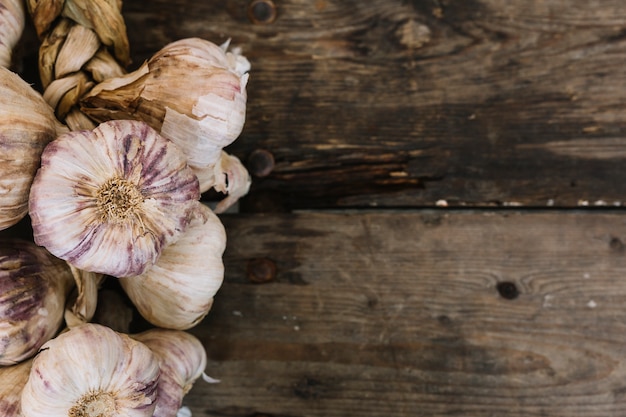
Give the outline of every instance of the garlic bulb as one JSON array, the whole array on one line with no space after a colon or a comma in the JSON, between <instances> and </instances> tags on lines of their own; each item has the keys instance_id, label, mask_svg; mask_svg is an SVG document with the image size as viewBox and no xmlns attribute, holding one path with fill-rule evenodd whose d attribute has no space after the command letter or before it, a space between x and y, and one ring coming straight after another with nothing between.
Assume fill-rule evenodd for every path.
<instances>
[{"instance_id":1,"label":"garlic bulb","mask_svg":"<svg viewBox=\"0 0 626 417\"><path fill-rule=\"evenodd\" d=\"M97 324L87 323L69 330L46 343L33 362L29 377L22 393L22 411L25 417L77 417L152 416L156 405L158 380L160 372L158 360L148 347L126 335Z\"/></svg>"},{"instance_id":2,"label":"garlic bulb","mask_svg":"<svg viewBox=\"0 0 626 417\"><path fill-rule=\"evenodd\" d=\"M24 28L25 16L24 3L20 0L0 0L0 26L2 29L0 32L0 65L6 68L10 68L12 64L12 58L13 50L20 39Z\"/></svg>"},{"instance_id":3,"label":"garlic bulb","mask_svg":"<svg viewBox=\"0 0 626 417\"><path fill-rule=\"evenodd\" d=\"M171 417L176 415L182 404L182 400L192 387L194 383L204 372L207 362L207 356L203 345L196 337L187 332L177 330L155 329L150 330L131 336L148 346L159 359L161 373L158 388L158 400L153 417Z\"/></svg>"},{"instance_id":4,"label":"garlic bulb","mask_svg":"<svg viewBox=\"0 0 626 417\"><path fill-rule=\"evenodd\" d=\"M67 296L74 283L71 272L66 263L55 258L45 250L30 241L6 238L0 241L0 366L13 365L34 355L41 346L55 335L62 325L64 307Z\"/></svg>"},{"instance_id":5,"label":"garlic bulb","mask_svg":"<svg viewBox=\"0 0 626 417\"><path fill-rule=\"evenodd\" d=\"M28 201L30 187L40 162L40 157L45 146L56 137L58 124L53 111L33 88L16 74L5 68L0 66L0 231L18 223L28 213Z\"/></svg>"},{"instance_id":6,"label":"garlic bulb","mask_svg":"<svg viewBox=\"0 0 626 417\"><path fill-rule=\"evenodd\" d=\"M204 167L214 164L219 157L221 149L233 142L242 131L245 119L247 94L246 89L250 64L238 51L227 52L228 44L218 46L211 42L200 38L187 38L168 44L134 72L117 78L108 79L94 87L82 100L81 110L97 121L125 118L143 120L180 147L188 158L190 166Z\"/></svg>"},{"instance_id":7,"label":"garlic bulb","mask_svg":"<svg viewBox=\"0 0 626 417\"><path fill-rule=\"evenodd\" d=\"M116 120L103 123L91 131L77 131L64 134L48 145L42 155L42 163L32 185L30 197L30 211L35 242L45 247L53 254L80 269L119 277L139 275L155 263L163 248L177 240L187 226L190 213L200 197L198 179L187 165L185 157L176 146L159 135L143 121Z\"/></svg>"},{"instance_id":8,"label":"garlic bulb","mask_svg":"<svg viewBox=\"0 0 626 417\"><path fill-rule=\"evenodd\" d=\"M0 367L0 415L7 417L23 417L21 410L21 396L23 388L27 381L32 363L32 358L15 365L6 367Z\"/></svg>"},{"instance_id":9,"label":"garlic bulb","mask_svg":"<svg viewBox=\"0 0 626 417\"><path fill-rule=\"evenodd\" d=\"M179 240L165 249L157 263L142 275L128 278L120 278L120 284L142 316L153 325L164 328L184 330L192 327L206 316L212 305L213 297L222 284L224 271L222 257L226 243L226 236L224 228L218 217L206 206L198 202L196 210L189 226Z\"/></svg>"}]
</instances>

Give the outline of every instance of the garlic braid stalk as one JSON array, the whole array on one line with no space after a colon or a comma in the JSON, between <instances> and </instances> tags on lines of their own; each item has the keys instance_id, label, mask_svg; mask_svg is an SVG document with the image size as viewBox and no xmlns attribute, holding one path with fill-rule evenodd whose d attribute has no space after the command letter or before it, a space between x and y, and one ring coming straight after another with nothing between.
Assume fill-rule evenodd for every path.
<instances>
[{"instance_id":1,"label":"garlic braid stalk","mask_svg":"<svg viewBox=\"0 0 626 417\"><path fill-rule=\"evenodd\" d=\"M129 47L125 25L121 12L121 1L111 0L27 0L27 7L38 35L42 41L39 51L39 70L46 101L54 108L57 118L68 125L71 130L92 129L96 124L80 113L76 105L81 97L87 93L97 82L126 73L124 67L130 63Z\"/></svg>"}]
</instances>

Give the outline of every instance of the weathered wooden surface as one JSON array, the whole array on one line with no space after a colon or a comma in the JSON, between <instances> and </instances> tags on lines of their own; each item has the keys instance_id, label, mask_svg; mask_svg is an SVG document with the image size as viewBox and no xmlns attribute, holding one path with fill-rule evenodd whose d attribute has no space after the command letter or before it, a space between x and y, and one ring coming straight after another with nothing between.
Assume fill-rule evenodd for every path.
<instances>
[{"instance_id":1,"label":"weathered wooden surface","mask_svg":"<svg viewBox=\"0 0 626 417\"><path fill-rule=\"evenodd\" d=\"M255 215L230 215L223 218L230 239L225 258L227 277L208 319L192 330L207 346L210 361L206 372L222 381L212 386L199 381L184 400L196 417L251 416L520 416L606 417L626 414L626 280L626 220L621 213L487 212L432 211L427 212ZM268 257L277 265L275 281L254 285L245 277L248 260Z\"/></svg>"},{"instance_id":2,"label":"weathered wooden surface","mask_svg":"<svg viewBox=\"0 0 626 417\"><path fill-rule=\"evenodd\" d=\"M253 24L247 16L248 1L153 0L148 7L140 0L125 0L124 12L136 65L164 44L182 37L197 36L220 42L232 37L232 45L240 46L252 63L247 124L242 136L230 149L244 159L257 147L272 151L277 163L271 175L256 181L243 209L250 211L271 211L295 208L365 206L432 206L442 199L450 205L511 205L563 206L623 204L625 192L626 141L624 137L626 90L626 17L623 1L544 0L400 1L275 0L278 15L272 24Z\"/></svg>"}]
</instances>

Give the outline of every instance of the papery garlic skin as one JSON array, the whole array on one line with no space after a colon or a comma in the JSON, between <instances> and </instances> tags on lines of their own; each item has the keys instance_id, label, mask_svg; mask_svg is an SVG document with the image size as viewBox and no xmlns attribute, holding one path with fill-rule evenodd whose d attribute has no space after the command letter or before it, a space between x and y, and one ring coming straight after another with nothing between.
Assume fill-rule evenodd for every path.
<instances>
[{"instance_id":1,"label":"papery garlic skin","mask_svg":"<svg viewBox=\"0 0 626 417\"><path fill-rule=\"evenodd\" d=\"M19 222L28 213L28 201L30 187L40 162L41 153L46 145L56 137L56 130L58 123L52 109L32 87L16 74L5 68L0 66L0 230L5 229Z\"/></svg>"},{"instance_id":2,"label":"papery garlic skin","mask_svg":"<svg viewBox=\"0 0 626 417\"><path fill-rule=\"evenodd\" d=\"M13 365L33 356L41 346L55 335L62 325L64 307L68 294L73 287L74 281L70 270L66 263L54 257L44 249L27 240L9 239L1 239L0 244L0 366Z\"/></svg>"},{"instance_id":3,"label":"papery garlic skin","mask_svg":"<svg viewBox=\"0 0 626 417\"><path fill-rule=\"evenodd\" d=\"M118 333L104 326L89 323L71 329L45 344L40 352L34 359L28 380L22 393L22 411L25 417L151 417L156 406L158 381L160 372L158 359L148 347L124 334Z\"/></svg>"},{"instance_id":4,"label":"papery garlic skin","mask_svg":"<svg viewBox=\"0 0 626 417\"><path fill-rule=\"evenodd\" d=\"M150 330L131 336L148 346L159 359L161 374L158 386L158 402L154 412L154 417L174 417L181 407L184 396L189 392L195 382L203 373L207 364L207 356L203 345L195 336L187 332L177 330L155 329Z\"/></svg>"},{"instance_id":5,"label":"papery garlic skin","mask_svg":"<svg viewBox=\"0 0 626 417\"><path fill-rule=\"evenodd\" d=\"M206 206L198 202L196 210L187 229L177 242L167 247L156 264L142 275L119 280L122 287L142 316L152 324L161 328L184 330L194 326L207 315L212 305L214 296L223 282L224 268L222 257L226 243L226 235L224 227L218 217Z\"/></svg>"},{"instance_id":6,"label":"papery garlic skin","mask_svg":"<svg viewBox=\"0 0 626 417\"><path fill-rule=\"evenodd\" d=\"M163 249L178 239L187 227L190 214L200 196L198 179L187 165L185 157L177 147L143 122L127 120L114 120L100 125L91 131L70 132L60 136L46 147L42 155L42 163L31 188L30 209L35 242L45 247L56 256L81 269L117 277L139 275L155 263Z\"/></svg>"},{"instance_id":7,"label":"papery garlic skin","mask_svg":"<svg viewBox=\"0 0 626 417\"><path fill-rule=\"evenodd\" d=\"M23 388L27 382L32 362L32 358L15 365L6 367L0 367L0 416L7 417L23 417L21 410L21 397Z\"/></svg>"},{"instance_id":8,"label":"papery garlic skin","mask_svg":"<svg viewBox=\"0 0 626 417\"><path fill-rule=\"evenodd\" d=\"M201 194L212 188L219 192L226 194L226 197L219 202L214 210L218 214L223 213L231 207L242 197L248 193L251 185L251 178L246 168L236 156L230 155L226 151L221 151L220 157L215 164L210 166L201 168L191 167L199 180Z\"/></svg>"},{"instance_id":9,"label":"papery garlic skin","mask_svg":"<svg viewBox=\"0 0 626 417\"><path fill-rule=\"evenodd\" d=\"M10 68L12 64L12 60L13 50L20 39L24 29L25 17L25 6L22 0L0 0L0 65L6 68Z\"/></svg>"},{"instance_id":10,"label":"papery garlic skin","mask_svg":"<svg viewBox=\"0 0 626 417\"><path fill-rule=\"evenodd\" d=\"M209 41L198 38L189 38L176 41L165 46L133 73L121 77L109 79L97 85L82 100L81 110L97 121L124 118L143 120L181 148L188 158L190 166L203 167L214 164L219 157L221 149L233 142L241 133L245 121L247 96L246 87L251 63L237 51L227 52L227 43L221 47Z\"/></svg>"}]
</instances>

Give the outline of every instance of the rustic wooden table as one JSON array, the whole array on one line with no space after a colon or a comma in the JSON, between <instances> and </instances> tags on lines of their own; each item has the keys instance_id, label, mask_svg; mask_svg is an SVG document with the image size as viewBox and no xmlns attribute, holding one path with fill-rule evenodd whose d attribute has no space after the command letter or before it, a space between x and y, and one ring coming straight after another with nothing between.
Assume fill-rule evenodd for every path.
<instances>
[{"instance_id":1,"label":"rustic wooden table","mask_svg":"<svg viewBox=\"0 0 626 417\"><path fill-rule=\"evenodd\" d=\"M626 219L622 212L626 194L626 9L622 0L589 1L575 0L374 0L370 1L302 0L153 1L125 0L124 10L135 67L169 41L196 36L220 43L229 38L251 61L247 121L242 136L229 148L254 173L254 184L237 213L222 215L229 239L225 256L226 280L207 319L191 331L205 343L209 357L208 373L222 382L215 384L197 383L184 401L195 417L308 416L618 416L626 414Z\"/></svg>"}]
</instances>

